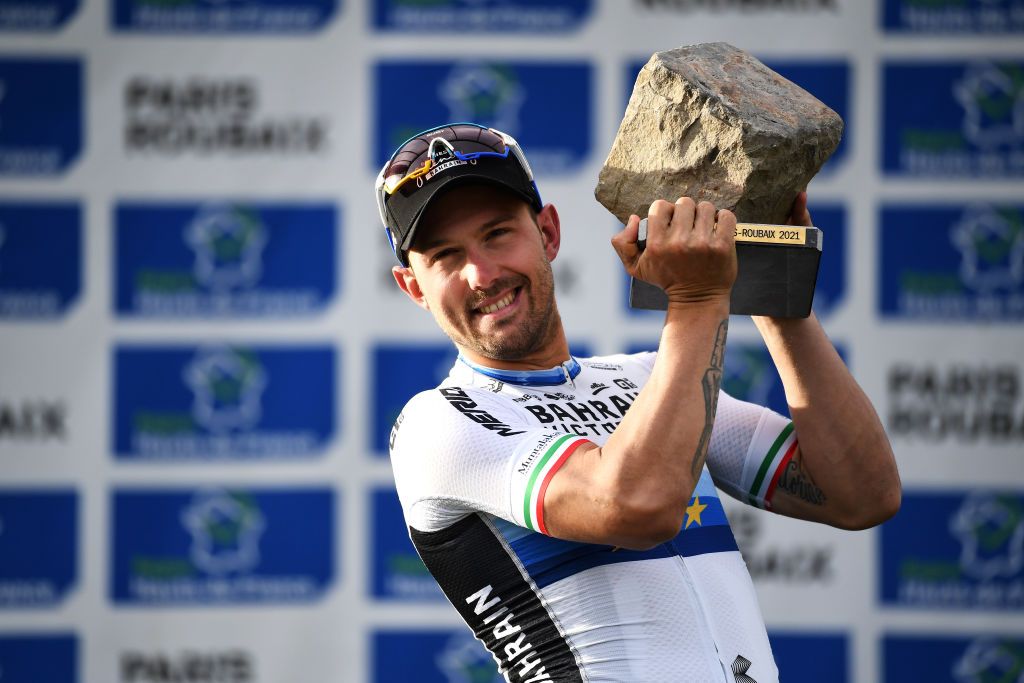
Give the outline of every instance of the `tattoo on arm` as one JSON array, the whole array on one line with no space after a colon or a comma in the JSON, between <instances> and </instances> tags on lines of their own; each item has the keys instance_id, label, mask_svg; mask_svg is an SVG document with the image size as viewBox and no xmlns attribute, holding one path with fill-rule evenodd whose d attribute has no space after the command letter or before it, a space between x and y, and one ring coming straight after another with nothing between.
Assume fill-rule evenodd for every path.
<instances>
[{"instance_id":1,"label":"tattoo on arm","mask_svg":"<svg viewBox=\"0 0 1024 683\"><path fill-rule=\"evenodd\" d=\"M702 385L705 409L705 422L698 445L691 464L691 475L695 478L699 475L705 460L714 422L722 377L724 360L724 354L728 325L728 318L721 320L717 329L709 365L702 378Z\"/></svg>"},{"instance_id":2,"label":"tattoo on arm","mask_svg":"<svg viewBox=\"0 0 1024 683\"><path fill-rule=\"evenodd\" d=\"M799 499L814 505L820 506L824 504L827 498L823 491L815 484L808 473L804 471L800 462L793 459L786 466L780 475L777 485L777 489L785 491Z\"/></svg>"}]
</instances>

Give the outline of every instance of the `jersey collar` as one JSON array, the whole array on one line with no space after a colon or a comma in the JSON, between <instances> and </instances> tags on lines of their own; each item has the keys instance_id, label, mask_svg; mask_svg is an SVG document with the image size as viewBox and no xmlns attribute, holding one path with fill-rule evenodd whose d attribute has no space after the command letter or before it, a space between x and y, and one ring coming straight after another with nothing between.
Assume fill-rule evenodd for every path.
<instances>
[{"instance_id":1,"label":"jersey collar","mask_svg":"<svg viewBox=\"0 0 1024 683\"><path fill-rule=\"evenodd\" d=\"M460 354L457 359L476 372L490 378L509 384L523 386L551 386L573 381L581 371L581 366L572 356L565 362L548 370L504 370L485 367L472 362Z\"/></svg>"}]
</instances>

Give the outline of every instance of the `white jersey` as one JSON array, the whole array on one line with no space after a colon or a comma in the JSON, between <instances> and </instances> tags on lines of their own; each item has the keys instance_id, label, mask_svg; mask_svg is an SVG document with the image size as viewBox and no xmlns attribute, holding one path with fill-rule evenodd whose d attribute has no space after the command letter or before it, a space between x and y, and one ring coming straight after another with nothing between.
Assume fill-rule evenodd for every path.
<instances>
[{"instance_id":1,"label":"white jersey","mask_svg":"<svg viewBox=\"0 0 1024 683\"><path fill-rule=\"evenodd\" d=\"M651 374L655 353L586 358L551 371L511 373L472 367L460 359L440 387L414 396L396 422L390 440L397 489L413 543L428 569L479 640L490 650L507 681L706 682L770 683L779 679L752 583L728 524L715 485L752 504L768 507L777 477L796 448L792 422L774 412L721 394L705 467L690 500L681 531L673 540L641 552L548 537L543 516L544 491L555 472L580 443L604 444Z\"/></svg>"}]
</instances>

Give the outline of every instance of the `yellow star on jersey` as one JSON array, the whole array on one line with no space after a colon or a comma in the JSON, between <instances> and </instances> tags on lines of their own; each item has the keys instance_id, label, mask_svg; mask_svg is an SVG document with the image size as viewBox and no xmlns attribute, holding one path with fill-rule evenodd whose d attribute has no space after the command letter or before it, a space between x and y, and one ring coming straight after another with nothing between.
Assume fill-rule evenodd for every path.
<instances>
[{"instance_id":1,"label":"yellow star on jersey","mask_svg":"<svg viewBox=\"0 0 1024 683\"><path fill-rule=\"evenodd\" d=\"M686 508L687 520L684 528L688 528L695 521L698 525L702 525L701 518L701 513L708 507L707 504L701 504L698 495L691 505Z\"/></svg>"}]
</instances>

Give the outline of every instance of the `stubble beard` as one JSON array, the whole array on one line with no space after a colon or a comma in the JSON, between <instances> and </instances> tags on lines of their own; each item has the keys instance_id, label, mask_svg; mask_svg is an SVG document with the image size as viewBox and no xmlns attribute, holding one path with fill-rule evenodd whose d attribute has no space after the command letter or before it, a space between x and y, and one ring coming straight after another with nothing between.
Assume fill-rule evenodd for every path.
<instances>
[{"instance_id":1,"label":"stubble beard","mask_svg":"<svg viewBox=\"0 0 1024 683\"><path fill-rule=\"evenodd\" d=\"M489 335L466 333L456 330L449 319L439 321L446 334L458 345L483 357L503 361L513 361L520 360L548 344L557 334L559 316L554 297L554 283L550 262L545 259L536 281L533 285L524 277L516 279L514 286L522 286L520 296L526 297L527 314L521 323L507 323L499 333ZM493 288L496 293L508 287L510 283L501 281ZM471 320L473 316L467 309L466 318Z\"/></svg>"}]
</instances>

